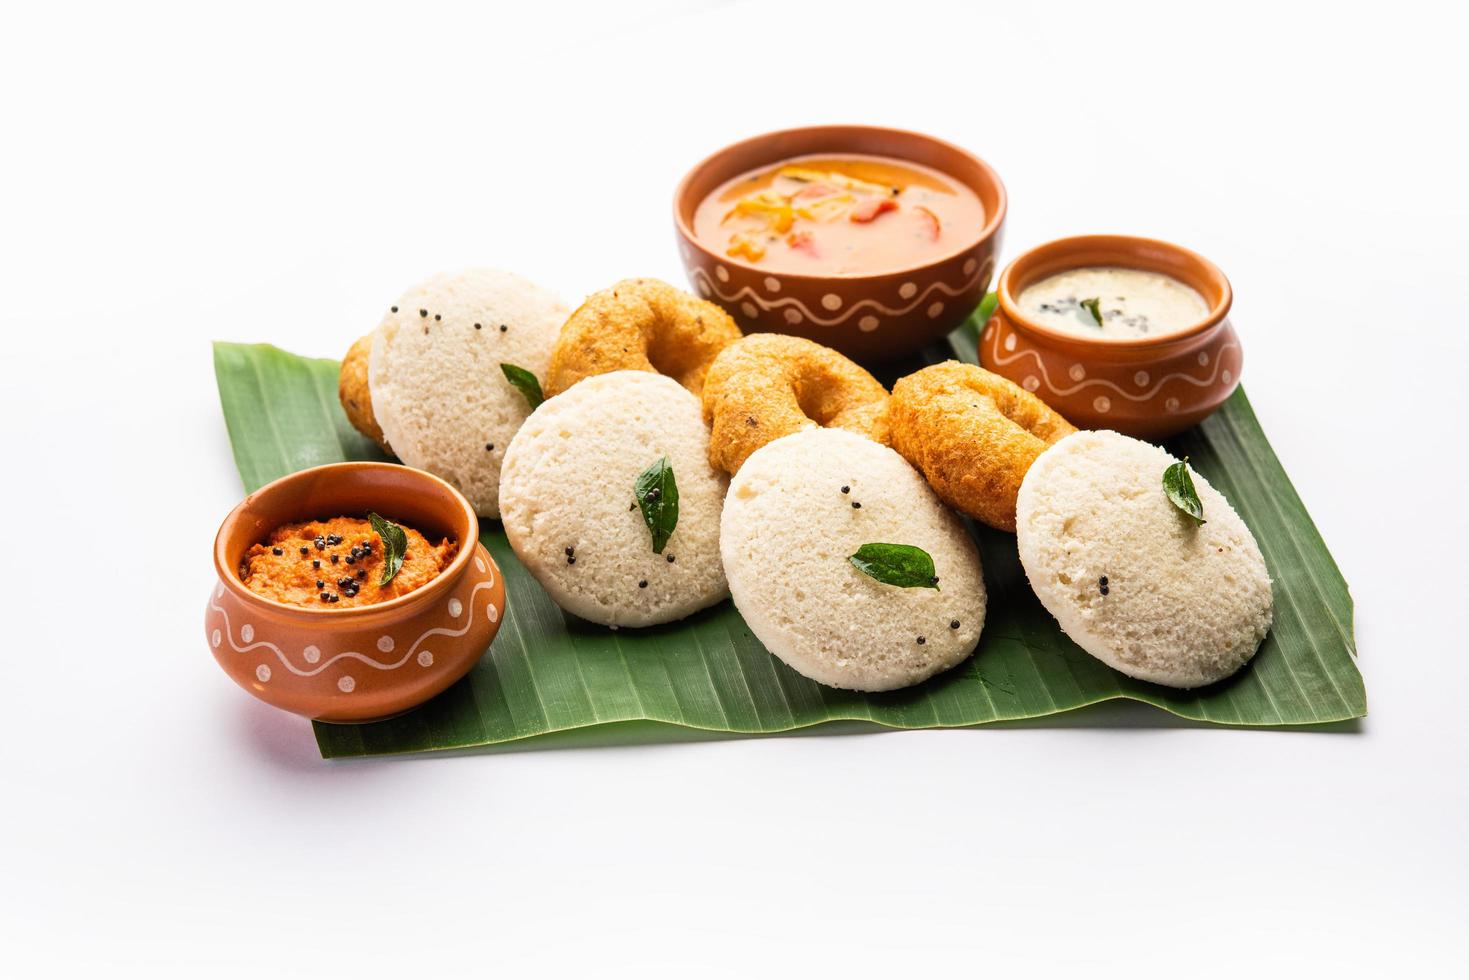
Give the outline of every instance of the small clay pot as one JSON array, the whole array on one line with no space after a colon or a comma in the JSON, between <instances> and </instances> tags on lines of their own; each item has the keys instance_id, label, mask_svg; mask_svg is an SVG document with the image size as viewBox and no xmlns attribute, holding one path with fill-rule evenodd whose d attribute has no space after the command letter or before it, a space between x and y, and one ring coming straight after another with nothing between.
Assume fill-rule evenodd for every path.
<instances>
[{"instance_id":1,"label":"small clay pot","mask_svg":"<svg viewBox=\"0 0 1469 980\"><path fill-rule=\"evenodd\" d=\"M487 650L505 613L505 590L499 568L478 540L479 526L474 510L455 488L426 472L388 463L357 462L325 465L291 474L252 493L228 515L215 538L214 563L218 579L205 610L205 635L216 660L241 687L274 706L324 722L360 722L390 717L426 701L460 679ZM461 545L447 569L420 588L386 602L358 607L299 607L270 600L247 589L236 572L246 551L283 523L340 516L364 516L371 510L418 530L431 540L450 537Z\"/></svg>"},{"instance_id":2,"label":"small clay pot","mask_svg":"<svg viewBox=\"0 0 1469 980\"><path fill-rule=\"evenodd\" d=\"M1233 299L1230 284L1218 267L1197 253L1167 242L1128 236L1083 236L1052 241L1018 256L1003 270L997 287L998 306L979 336L980 364L1031 391L1079 428L1115 430L1138 438L1161 439L1185 430L1214 412L1238 386L1242 365L1240 341L1227 316ZM1210 308L1207 318L1188 329L1158 338L1098 339L1051 329L1020 314L1016 298L1031 284L1062 271L1087 266L1117 266L1165 273L1199 291Z\"/></svg>"},{"instance_id":3,"label":"small clay pot","mask_svg":"<svg viewBox=\"0 0 1469 980\"><path fill-rule=\"evenodd\" d=\"M866 126L818 126L767 133L723 148L696 165L679 184L674 196L674 216L681 258L696 293L724 307L746 332L775 332L809 338L861 361L881 361L909 355L947 335L974 311L991 283L1006 210L1006 192L996 172L981 160L953 144L914 132ZM986 218L984 226L968 230L951 253L935 261L894 272L855 276L816 276L770 270L712 250L694 236L693 219L699 203L724 182L749 170L769 166L791 157L818 155L858 154L883 156L925 165L969 186L981 198Z\"/></svg>"}]
</instances>

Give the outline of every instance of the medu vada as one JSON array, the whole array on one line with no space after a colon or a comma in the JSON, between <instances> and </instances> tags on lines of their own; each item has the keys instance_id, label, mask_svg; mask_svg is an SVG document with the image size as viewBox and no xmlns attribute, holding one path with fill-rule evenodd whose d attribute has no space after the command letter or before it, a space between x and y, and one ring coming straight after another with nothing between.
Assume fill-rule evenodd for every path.
<instances>
[{"instance_id":1,"label":"medu vada","mask_svg":"<svg viewBox=\"0 0 1469 980\"><path fill-rule=\"evenodd\" d=\"M339 377L339 399L349 421L355 429L372 440L386 451L391 452L374 412L368 381L368 362L374 336L370 333L355 341L341 362Z\"/></svg>"},{"instance_id":2,"label":"medu vada","mask_svg":"<svg viewBox=\"0 0 1469 980\"><path fill-rule=\"evenodd\" d=\"M722 309L654 278L626 279L592 295L566 320L554 349L545 388L546 398L559 394L586 377L621 370L639 370L667 375L696 395L700 395L707 370L718 353L743 335L733 319Z\"/></svg>"},{"instance_id":3,"label":"medu vada","mask_svg":"<svg viewBox=\"0 0 1469 980\"><path fill-rule=\"evenodd\" d=\"M884 415L889 394L869 372L836 351L806 339L776 334L751 334L725 348L714 361L703 383L703 408L705 420L711 424L710 462L733 476L752 453L773 440L815 426L848 430L881 443L886 443Z\"/></svg>"},{"instance_id":4,"label":"medu vada","mask_svg":"<svg viewBox=\"0 0 1469 980\"><path fill-rule=\"evenodd\" d=\"M922 369L895 382L886 417L891 446L922 472L939 497L949 506L992 527L1009 532L1015 532L1017 494L1028 468L1045 449L1077 429L1035 396L1002 377L971 364L948 361Z\"/></svg>"}]
</instances>

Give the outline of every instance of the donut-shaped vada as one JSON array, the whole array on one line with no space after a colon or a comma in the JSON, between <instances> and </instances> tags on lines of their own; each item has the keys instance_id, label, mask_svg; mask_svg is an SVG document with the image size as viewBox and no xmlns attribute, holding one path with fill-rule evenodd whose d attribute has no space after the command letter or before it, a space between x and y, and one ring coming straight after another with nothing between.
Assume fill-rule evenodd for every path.
<instances>
[{"instance_id":1,"label":"donut-shaped vada","mask_svg":"<svg viewBox=\"0 0 1469 980\"><path fill-rule=\"evenodd\" d=\"M640 370L668 375L696 395L700 395L706 372L717 354L743 334L725 310L653 278L625 279L589 297L565 322L554 350L545 388L547 398L558 394L584 378L619 370Z\"/></svg>"},{"instance_id":2,"label":"donut-shaped vada","mask_svg":"<svg viewBox=\"0 0 1469 980\"><path fill-rule=\"evenodd\" d=\"M730 345L716 358L705 379L703 391L704 418L711 425L710 462L732 476L752 453L773 440L812 427L840 428L886 444L884 415L889 393L870 373L838 352L807 339L775 334L752 334Z\"/></svg>"},{"instance_id":3,"label":"donut-shaped vada","mask_svg":"<svg viewBox=\"0 0 1469 980\"><path fill-rule=\"evenodd\" d=\"M368 381L368 358L371 350L373 335L369 333L356 341L341 362L339 377L339 399L349 421L355 429L372 440L385 450L391 452L374 412Z\"/></svg>"},{"instance_id":4,"label":"donut-shaped vada","mask_svg":"<svg viewBox=\"0 0 1469 980\"><path fill-rule=\"evenodd\" d=\"M925 368L895 382L887 413L890 444L925 476L944 503L999 530L1016 531L1016 500L1022 480L1032 463L1046 448L1077 430L1038 398L1005 378L970 364L948 361Z\"/></svg>"}]
</instances>

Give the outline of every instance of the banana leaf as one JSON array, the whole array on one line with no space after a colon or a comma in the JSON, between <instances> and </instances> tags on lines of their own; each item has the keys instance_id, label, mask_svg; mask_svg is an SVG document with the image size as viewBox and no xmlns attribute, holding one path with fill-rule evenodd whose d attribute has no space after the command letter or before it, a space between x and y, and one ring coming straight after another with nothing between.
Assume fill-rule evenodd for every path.
<instances>
[{"instance_id":1,"label":"banana leaf","mask_svg":"<svg viewBox=\"0 0 1469 980\"><path fill-rule=\"evenodd\" d=\"M870 695L822 687L791 670L761 647L729 601L678 623L648 629L611 631L560 611L516 559L498 522L482 521L482 540L504 571L508 613L488 653L464 679L430 702L400 717L365 725L315 725L319 749L325 758L469 748L573 732L627 741L666 740L694 732L751 735L783 732L833 722L860 722L901 729L970 726L1043 717L1114 699L1144 702L1198 723L1272 727L1318 725L1362 717L1366 710L1364 685L1356 664L1349 589L1270 447L1242 389L1215 415L1168 445L1228 497L1256 535L1275 584L1275 625L1252 663L1233 678L1197 691L1177 691L1129 678L1095 661L1067 638L1031 593L1017 557L1013 536L976 527L990 600L980 646L971 660L914 688ZM382 458L378 449L349 426L336 397L338 361L303 358L270 346L218 343L213 350L218 387L236 462L247 491L300 468L342 460ZM972 361L981 310L944 345L919 360L956 356Z\"/></svg>"}]
</instances>

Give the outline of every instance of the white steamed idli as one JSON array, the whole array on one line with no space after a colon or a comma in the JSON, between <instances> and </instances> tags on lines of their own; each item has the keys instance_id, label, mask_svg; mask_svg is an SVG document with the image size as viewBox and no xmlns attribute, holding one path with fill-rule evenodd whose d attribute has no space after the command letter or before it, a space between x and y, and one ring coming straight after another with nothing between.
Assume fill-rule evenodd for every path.
<instances>
[{"instance_id":1,"label":"white steamed idli","mask_svg":"<svg viewBox=\"0 0 1469 980\"><path fill-rule=\"evenodd\" d=\"M498 487L502 458L515 432L531 411L525 396L505 379L502 362L525 368L543 382L559 331L570 309L552 294L519 275L492 269L471 269L438 275L406 291L374 333L368 361L368 379L372 408L385 439L403 463L436 474L460 489L480 516L499 517Z\"/></svg>"},{"instance_id":2,"label":"white steamed idli","mask_svg":"<svg viewBox=\"0 0 1469 980\"><path fill-rule=\"evenodd\" d=\"M1273 621L1271 582L1257 542L1225 498L1197 473L1191 473L1206 523L1198 526L1172 503L1162 488L1163 471L1176 460L1161 448L1109 431L1084 431L1068 436L1045 451L1027 472L1017 498L1017 539L1020 558L1035 594L1072 640L1098 659L1131 677L1179 688L1201 687L1232 675L1253 656Z\"/></svg>"},{"instance_id":3,"label":"white steamed idli","mask_svg":"<svg viewBox=\"0 0 1469 980\"><path fill-rule=\"evenodd\" d=\"M672 379L648 372L623 370L586 378L541 405L518 431L505 455L500 492L503 525L515 554L559 606L580 617L603 625L640 627L678 620L724 599L729 594L719 554L719 515L728 481L708 463L709 432L703 422L700 401ZM635 502L634 486L639 474L666 454L671 463L679 495L678 522L661 555L653 551L651 532Z\"/></svg>"},{"instance_id":4,"label":"white steamed idli","mask_svg":"<svg viewBox=\"0 0 1469 980\"><path fill-rule=\"evenodd\" d=\"M835 688L883 692L916 684L965 660L975 649L985 620L986 594L977 547L957 517L945 508L918 472L893 450L845 430L814 428L774 440L750 455L732 481L721 518L721 550L733 600L750 628L767 649L802 675ZM858 570L848 559L865 543L905 544L921 548L933 557L939 589L887 585Z\"/></svg>"}]
</instances>

